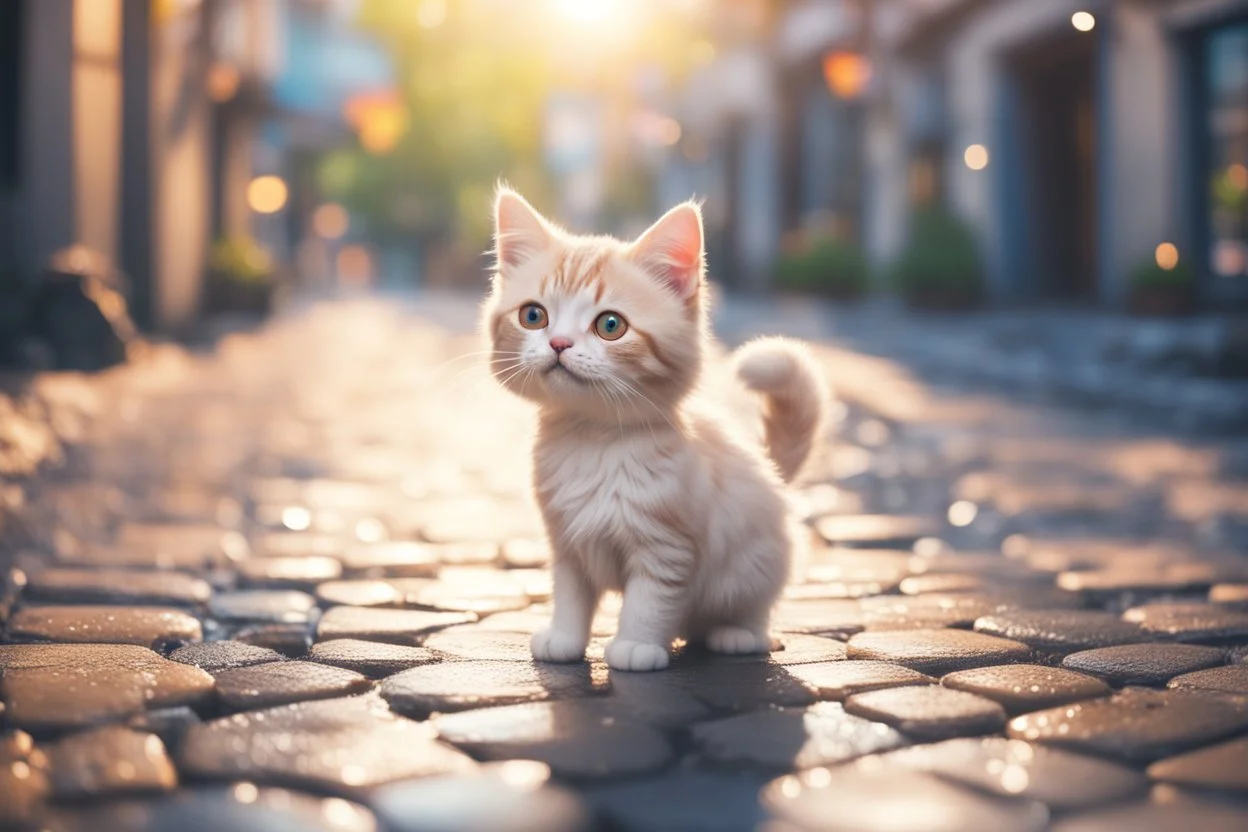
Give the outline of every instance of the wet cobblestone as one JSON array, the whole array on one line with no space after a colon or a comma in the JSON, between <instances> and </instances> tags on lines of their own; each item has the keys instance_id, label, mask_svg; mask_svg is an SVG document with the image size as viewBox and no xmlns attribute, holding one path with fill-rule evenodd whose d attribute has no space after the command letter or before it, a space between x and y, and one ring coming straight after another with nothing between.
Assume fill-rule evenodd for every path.
<instances>
[{"instance_id":1,"label":"wet cobblestone","mask_svg":"<svg viewBox=\"0 0 1248 832\"><path fill-rule=\"evenodd\" d=\"M600 656L618 621L619 598L608 598L596 617L586 662L565 666L533 664L526 645L550 617L549 553L527 491L530 412L498 391L469 354L477 341L402 305L359 300L312 306L256 333L227 336L208 353L156 346L143 361L94 377L35 378L26 404L0 396L0 421L23 419L9 446L0 441L0 624L0 828L156 830L212 828L246 830L698 830L1211 830L1248 828L1248 676L1248 563L1241 516L1197 499L1242 489L1244 450L1150 435L988 398L938 394L894 366L824 343L818 353L840 398L830 440L793 498L815 545L772 619L777 648L768 656L715 657L697 645L678 645L667 672L611 673Z\"/></svg>"}]
</instances>

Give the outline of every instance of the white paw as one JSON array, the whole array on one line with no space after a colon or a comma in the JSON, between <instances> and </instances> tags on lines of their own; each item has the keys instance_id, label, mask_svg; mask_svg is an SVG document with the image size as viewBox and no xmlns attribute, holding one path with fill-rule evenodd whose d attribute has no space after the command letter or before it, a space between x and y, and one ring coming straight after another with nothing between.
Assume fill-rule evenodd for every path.
<instances>
[{"instance_id":1,"label":"white paw","mask_svg":"<svg viewBox=\"0 0 1248 832\"><path fill-rule=\"evenodd\" d=\"M668 666L669 656L667 649L661 645L620 639L616 638L607 645L605 652L605 658L609 666L614 670L639 672L661 670Z\"/></svg>"},{"instance_id":2,"label":"white paw","mask_svg":"<svg viewBox=\"0 0 1248 832\"><path fill-rule=\"evenodd\" d=\"M536 661L563 663L576 662L582 660L587 646L585 639L550 629L544 629L533 635L530 644L532 656Z\"/></svg>"},{"instance_id":3,"label":"white paw","mask_svg":"<svg viewBox=\"0 0 1248 832\"><path fill-rule=\"evenodd\" d=\"M712 629L709 633L706 640L707 647L714 652L726 654L741 654L764 653L770 652L772 644L769 636L757 634L745 628L733 626L723 626Z\"/></svg>"}]
</instances>

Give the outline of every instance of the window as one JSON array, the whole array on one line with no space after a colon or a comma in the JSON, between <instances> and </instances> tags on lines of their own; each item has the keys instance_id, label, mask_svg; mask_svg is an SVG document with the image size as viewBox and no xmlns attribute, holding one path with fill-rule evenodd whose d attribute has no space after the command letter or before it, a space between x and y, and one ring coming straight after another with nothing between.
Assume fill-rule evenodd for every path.
<instances>
[{"instance_id":1,"label":"window","mask_svg":"<svg viewBox=\"0 0 1248 832\"><path fill-rule=\"evenodd\" d=\"M1209 270L1215 280L1248 280L1248 21L1216 29L1207 36L1204 65L1209 164L1208 217L1211 240Z\"/></svg>"},{"instance_id":2,"label":"window","mask_svg":"<svg viewBox=\"0 0 1248 832\"><path fill-rule=\"evenodd\" d=\"M18 185L20 162L20 130L22 50L21 35L23 28L24 0L4 0L0 5L0 190L15 189Z\"/></svg>"}]
</instances>

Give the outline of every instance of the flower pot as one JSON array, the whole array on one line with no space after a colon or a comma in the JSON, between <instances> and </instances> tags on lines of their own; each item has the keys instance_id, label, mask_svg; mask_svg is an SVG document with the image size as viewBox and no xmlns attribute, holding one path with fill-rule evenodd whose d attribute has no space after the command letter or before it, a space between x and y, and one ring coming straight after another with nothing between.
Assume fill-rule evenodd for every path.
<instances>
[{"instance_id":1,"label":"flower pot","mask_svg":"<svg viewBox=\"0 0 1248 832\"><path fill-rule=\"evenodd\" d=\"M1128 306L1132 314L1148 317L1176 317L1191 314L1195 307L1194 293L1186 286L1150 286L1152 287L1135 287L1130 294Z\"/></svg>"}]
</instances>

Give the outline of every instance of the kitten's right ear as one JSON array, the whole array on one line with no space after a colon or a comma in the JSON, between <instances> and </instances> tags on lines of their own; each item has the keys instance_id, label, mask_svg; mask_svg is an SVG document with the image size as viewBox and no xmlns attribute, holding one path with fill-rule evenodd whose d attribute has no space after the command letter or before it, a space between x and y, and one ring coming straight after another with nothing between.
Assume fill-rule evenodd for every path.
<instances>
[{"instance_id":1,"label":"kitten's right ear","mask_svg":"<svg viewBox=\"0 0 1248 832\"><path fill-rule=\"evenodd\" d=\"M495 198L494 212L495 218L495 250L500 267L519 265L549 247L553 241L552 229L543 217L519 194L507 187L500 185Z\"/></svg>"}]
</instances>

